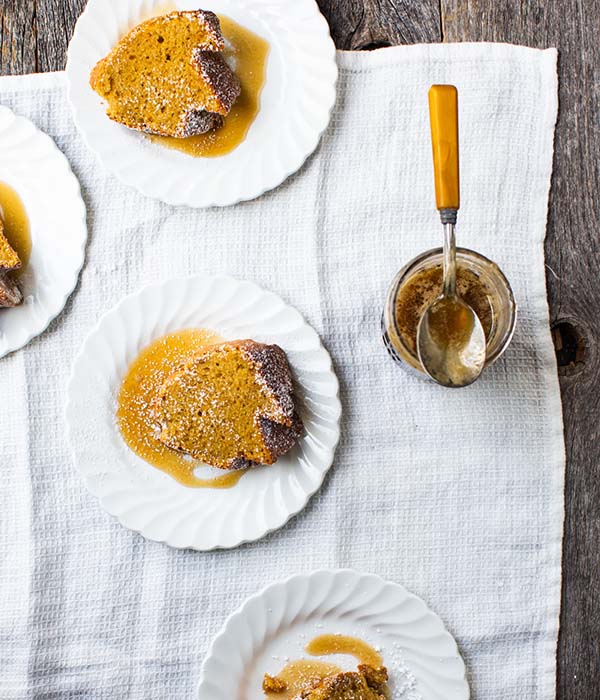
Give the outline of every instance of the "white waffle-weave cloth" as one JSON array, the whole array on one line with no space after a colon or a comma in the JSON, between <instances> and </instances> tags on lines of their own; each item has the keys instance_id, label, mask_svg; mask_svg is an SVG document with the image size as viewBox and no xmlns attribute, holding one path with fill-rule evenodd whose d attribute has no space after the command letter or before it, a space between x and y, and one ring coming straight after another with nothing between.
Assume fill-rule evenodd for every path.
<instances>
[{"instance_id":1,"label":"white waffle-weave cloth","mask_svg":"<svg viewBox=\"0 0 600 700\"><path fill-rule=\"evenodd\" d=\"M483 700L551 700L554 696L555 656L559 613L564 454L560 400L547 306L543 249L557 107L556 53L506 45L462 44L412 46L338 55L340 74L337 107L317 152L281 187L255 201L224 209L192 210L145 199L106 172L80 138L70 116L62 73L0 79L0 102L27 117L55 139L79 176L88 210L90 238L81 282L61 315L40 338L0 361L2 467L0 471L0 698L165 699L194 697L201 661L226 616L259 587L297 572L326 567L352 567L397 581L424 598L439 613L457 639L467 664L474 697ZM330 476L306 509L279 532L237 550L206 553L173 550L124 529L87 493L72 464L62 416L70 364L82 341L103 312L140 286L183 274L224 272L258 282L293 303L318 331L332 355L340 381L344 409L341 441ZM462 200L458 231L459 242L497 261L512 284L520 309L517 331L506 355L473 387L451 392L406 374L388 357L380 338L380 317L388 284L405 261L442 241L434 200L426 94L431 83L457 84L460 96Z\"/></svg>"}]
</instances>

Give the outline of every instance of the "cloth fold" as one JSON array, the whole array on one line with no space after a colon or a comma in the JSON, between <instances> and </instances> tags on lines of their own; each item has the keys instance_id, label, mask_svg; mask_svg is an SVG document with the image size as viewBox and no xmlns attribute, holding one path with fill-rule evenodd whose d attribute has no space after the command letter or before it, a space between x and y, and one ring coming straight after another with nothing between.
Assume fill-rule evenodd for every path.
<instances>
[{"instance_id":1,"label":"cloth fold","mask_svg":"<svg viewBox=\"0 0 600 700\"><path fill-rule=\"evenodd\" d=\"M29 118L56 140L79 177L88 209L90 238L81 282L58 320L25 348L0 361L2 468L0 472L0 697L4 700L31 698L193 698L201 661L226 616L260 587L296 572L328 567L352 567L397 581L424 598L445 621L466 660L474 698L549 700L554 697L555 653L559 616L564 457L560 400L546 301L543 247L557 105L556 53L506 45L464 44L414 46L338 55L340 70L337 106L317 152L281 187L257 200L222 210L195 211L145 199L104 170L79 136L70 117L63 74L0 78L0 102ZM88 495L71 462L62 415L70 365L85 336L104 311L145 284L177 275L225 273L252 280L282 295L308 318L331 352L340 381L344 409L341 440L330 475L304 511L276 534L236 550L205 553L172 550L125 530ZM457 240L498 262L510 281L520 308L516 333L508 351L475 385L460 391L447 391L403 372L387 355L380 337L380 318L387 288L396 271L419 251L441 244L441 235L434 200L426 89L439 81L457 84L460 100L462 199Z\"/></svg>"}]
</instances>

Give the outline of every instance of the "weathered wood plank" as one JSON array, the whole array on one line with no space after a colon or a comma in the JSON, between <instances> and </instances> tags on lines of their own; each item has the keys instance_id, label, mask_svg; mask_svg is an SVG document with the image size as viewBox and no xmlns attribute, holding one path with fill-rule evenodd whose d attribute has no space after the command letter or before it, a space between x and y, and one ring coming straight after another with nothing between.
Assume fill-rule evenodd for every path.
<instances>
[{"instance_id":1,"label":"weathered wood plank","mask_svg":"<svg viewBox=\"0 0 600 700\"><path fill-rule=\"evenodd\" d=\"M25 3L20 0L3 0L0 4L0 74L18 74L36 71L36 46L37 28L33 4Z\"/></svg>"},{"instance_id":2,"label":"weathered wood plank","mask_svg":"<svg viewBox=\"0 0 600 700\"><path fill-rule=\"evenodd\" d=\"M439 0L368 0L317 0L321 10L328 20L335 43L339 49L352 50L368 49L392 45L439 41L441 34Z\"/></svg>"},{"instance_id":3,"label":"weathered wood plank","mask_svg":"<svg viewBox=\"0 0 600 700\"><path fill-rule=\"evenodd\" d=\"M559 48L559 89L560 109L555 142L554 174L550 202L546 249L548 293L560 371L567 457L562 609L558 659L558 697L597 700L600 692L600 581L599 571L600 513L600 423L598 416L600 405L600 325L597 318L600 305L600 197L600 52L598 38L600 31L600 0L536 0L529 2L514 0L479 2L472 0L442 0L444 39L448 41L503 41L543 48L554 46Z\"/></svg>"},{"instance_id":4,"label":"weathered wood plank","mask_svg":"<svg viewBox=\"0 0 600 700\"><path fill-rule=\"evenodd\" d=\"M87 0L0 0L0 74L18 74L59 70L64 68L67 47L75 23Z\"/></svg>"},{"instance_id":5,"label":"weathered wood plank","mask_svg":"<svg viewBox=\"0 0 600 700\"><path fill-rule=\"evenodd\" d=\"M21 0L16 0L17 4L30 4L35 5L37 32L36 40L37 56L37 71L44 72L55 70L61 70L64 66L68 44L71 37L74 25L86 4L86 0L29 0L25 2Z\"/></svg>"}]
</instances>

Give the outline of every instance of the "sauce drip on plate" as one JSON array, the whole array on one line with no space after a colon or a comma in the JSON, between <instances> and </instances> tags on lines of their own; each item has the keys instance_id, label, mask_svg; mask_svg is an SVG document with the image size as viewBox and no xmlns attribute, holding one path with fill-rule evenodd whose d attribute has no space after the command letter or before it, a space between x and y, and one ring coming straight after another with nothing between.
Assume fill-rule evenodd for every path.
<instances>
[{"instance_id":1,"label":"sauce drip on plate","mask_svg":"<svg viewBox=\"0 0 600 700\"><path fill-rule=\"evenodd\" d=\"M156 427L151 415L151 402L156 393L169 374L181 364L208 345L220 342L222 338L213 332L203 329L186 329L169 334L156 340L141 352L129 368L121 386L118 398L117 421L123 438L132 451L151 465L167 473L181 483L189 487L225 489L235 486L247 470L228 471L210 478L200 478L194 473L202 464L164 445L156 438Z\"/></svg>"},{"instance_id":2,"label":"sauce drip on plate","mask_svg":"<svg viewBox=\"0 0 600 700\"><path fill-rule=\"evenodd\" d=\"M383 663L382 657L372 646L360 639L348 636L333 634L326 634L314 638L306 647L306 651L313 656L318 656L338 654L347 654L355 657L360 664L367 664L375 668L380 667Z\"/></svg>"}]
</instances>

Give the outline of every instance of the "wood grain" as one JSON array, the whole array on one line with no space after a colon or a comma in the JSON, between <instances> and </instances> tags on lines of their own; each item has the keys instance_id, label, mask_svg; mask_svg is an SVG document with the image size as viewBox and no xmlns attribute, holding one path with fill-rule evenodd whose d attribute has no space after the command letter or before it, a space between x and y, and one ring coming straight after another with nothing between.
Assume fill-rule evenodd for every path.
<instances>
[{"instance_id":1,"label":"wood grain","mask_svg":"<svg viewBox=\"0 0 600 700\"><path fill-rule=\"evenodd\" d=\"M600 0L318 0L339 49L364 49L397 44L438 41L504 41L540 47L557 46L560 51L560 106L546 248L549 300L560 371L567 455L566 514L563 565L563 603L558 659L558 699L597 700L600 696L600 425L600 325L597 319L600 303L600 167ZM67 42L86 0L0 0L0 75L63 69Z\"/></svg>"},{"instance_id":2,"label":"wood grain","mask_svg":"<svg viewBox=\"0 0 600 700\"><path fill-rule=\"evenodd\" d=\"M440 41L440 21L439 4L437 0L370 0L366 2L362 0L317 0L323 14L327 17L336 46L340 49L351 50L370 49L393 45Z\"/></svg>"},{"instance_id":3,"label":"wood grain","mask_svg":"<svg viewBox=\"0 0 600 700\"><path fill-rule=\"evenodd\" d=\"M59 70L64 68L67 47L76 21L87 0L0 0L0 74L18 74Z\"/></svg>"}]
</instances>

